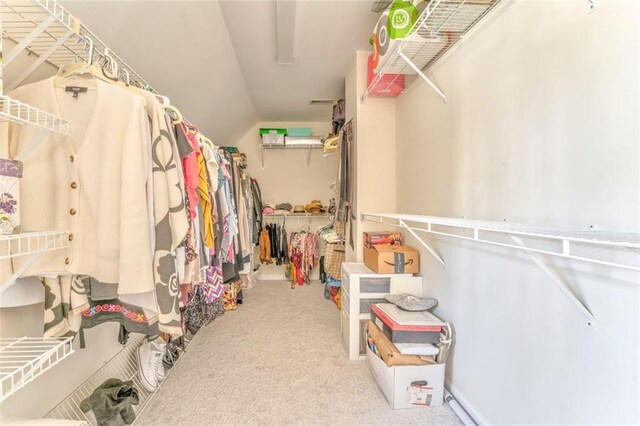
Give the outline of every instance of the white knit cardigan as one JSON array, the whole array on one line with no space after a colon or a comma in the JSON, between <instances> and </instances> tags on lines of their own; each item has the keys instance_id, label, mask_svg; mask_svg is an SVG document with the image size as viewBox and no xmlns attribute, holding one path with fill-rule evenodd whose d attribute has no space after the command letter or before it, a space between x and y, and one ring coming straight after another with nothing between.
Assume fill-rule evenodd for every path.
<instances>
[{"instance_id":1,"label":"white knit cardigan","mask_svg":"<svg viewBox=\"0 0 640 426\"><path fill-rule=\"evenodd\" d=\"M119 283L118 294L140 293L153 290L152 263L153 256L150 235L150 219L146 188L149 166L149 133L144 101L141 97L95 78L85 79L79 82L63 81L61 88L57 76L18 88L9 96L69 120L71 128L70 137L53 133L24 159L24 172L20 187L21 195L21 231L68 230L71 234L69 248L44 253L35 264L28 268L24 276L57 273L89 275L104 283ZM38 136L40 129L34 126L11 124L0 133L0 156L13 158ZM64 84L89 85L89 90L74 100L71 93L65 93ZM13 269L19 268L26 259L19 257L13 260Z\"/></svg>"}]
</instances>

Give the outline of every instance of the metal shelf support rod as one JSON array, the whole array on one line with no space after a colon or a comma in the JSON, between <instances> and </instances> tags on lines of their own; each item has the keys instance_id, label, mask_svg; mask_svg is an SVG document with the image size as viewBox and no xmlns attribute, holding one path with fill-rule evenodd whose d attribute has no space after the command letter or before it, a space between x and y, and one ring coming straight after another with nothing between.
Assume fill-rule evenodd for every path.
<instances>
[{"instance_id":1,"label":"metal shelf support rod","mask_svg":"<svg viewBox=\"0 0 640 426\"><path fill-rule=\"evenodd\" d=\"M446 96L429 77L426 76L403 52L399 48L398 54L419 76L431 86L442 99L446 103Z\"/></svg>"},{"instance_id":2,"label":"metal shelf support rod","mask_svg":"<svg viewBox=\"0 0 640 426\"><path fill-rule=\"evenodd\" d=\"M424 239L417 235L417 233L402 220L399 221L400 226L410 232L424 248L428 250L430 254L436 258L440 262L443 267L447 265L441 257Z\"/></svg>"},{"instance_id":3,"label":"metal shelf support rod","mask_svg":"<svg viewBox=\"0 0 640 426\"><path fill-rule=\"evenodd\" d=\"M22 74L12 81L12 83L6 87L6 91L11 91L17 87L30 75L66 42L74 33L68 30L66 33L56 40L56 42L51 45L47 51L40 55Z\"/></svg>"},{"instance_id":4,"label":"metal shelf support rod","mask_svg":"<svg viewBox=\"0 0 640 426\"><path fill-rule=\"evenodd\" d=\"M4 66L7 66L11 62L25 49L55 21L56 19L54 15L49 15L27 36L16 45L6 56L4 60Z\"/></svg>"},{"instance_id":5,"label":"metal shelf support rod","mask_svg":"<svg viewBox=\"0 0 640 426\"><path fill-rule=\"evenodd\" d=\"M568 286L559 275L559 274L549 268L541 258L540 256L528 250L527 251L527 246L520 237L511 234L510 237L517 245L525 250L525 252L529 257L547 276L565 296L570 301L574 304L587 319L588 325L592 325L595 321L595 317L593 315L584 305L571 291Z\"/></svg>"}]
</instances>

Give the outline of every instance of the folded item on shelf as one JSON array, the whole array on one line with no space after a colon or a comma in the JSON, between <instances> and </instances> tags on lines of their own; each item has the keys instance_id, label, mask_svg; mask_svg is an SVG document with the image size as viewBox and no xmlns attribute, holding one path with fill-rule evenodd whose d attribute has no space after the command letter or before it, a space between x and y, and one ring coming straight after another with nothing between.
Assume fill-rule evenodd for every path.
<instances>
[{"instance_id":1,"label":"folded item on shelf","mask_svg":"<svg viewBox=\"0 0 640 426\"><path fill-rule=\"evenodd\" d=\"M439 352L439 348L432 344L402 343L394 343L399 352L405 355L431 356L436 356Z\"/></svg>"},{"instance_id":2,"label":"folded item on shelf","mask_svg":"<svg viewBox=\"0 0 640 426\"><path fill-rule=\"evenodd\" d=\"M293 212L296 213L305 213L305 207L301 205L297 205L293 208Z\"/></svg>"},{"instance_id":3,"label":"folded item on shelf","mask_svg":"<svg viewBox=\"0 0 640 426\"><path fill-rule=\"evenodd\" d=\"M326 209L319 200L312 200L311 202L304 207L305 211L309 213L319 213L326 212Z\"/></svg>"},{"instance_id":4,"label":"folded item on shelf","mask_svg":"<svg viewBox=\"0 0 640 426\"><path fill-rule=\"evenodd\" d=\"M269 207L265 207L263 210L263 214L267 215L276 213L275 212L275 210L273 208Z\"/></svg>"},{"instance_id":5,"label":"folded item on shelf","mask_svg":"<svg viewBox=\"0 0 640 426\"><path fill-rule=\"evenodd\" d=\"M292 210L293 206L289 203L282 203L275 206L276 210L285 210L289 212Z\"/></svg>"},{"instance_id":6,"label":"folded item on shelf","mask_svg":"<svg viewBox=\"0 0 640 426\"><path fill-rule=\"evenodd\" d=\"M396 305L400 308L407 311L416 311L414 312L425 311L433 308L438 305L438 300L434 298L420 298L410 294L404 293L399 294L388 294L384 296L385 300Z\"/></svg>"},{"instance_id":7,"label":"folded item on shelf","mask_svg":"<svg viewBox=\"0 0 640 426\"><path fill-rule=\"evenodd\" d=\"M290 210L282 209L275 209L274 212L274 214L278 214L285 215L290 213Z\"/></svg>"}]
</instances>

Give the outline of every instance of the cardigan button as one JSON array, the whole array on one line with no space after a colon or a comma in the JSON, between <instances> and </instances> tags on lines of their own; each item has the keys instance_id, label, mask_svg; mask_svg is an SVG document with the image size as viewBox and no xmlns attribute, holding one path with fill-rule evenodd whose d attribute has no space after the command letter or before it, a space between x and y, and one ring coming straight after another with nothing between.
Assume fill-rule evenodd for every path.
<instances>
[{"instance_id":1,"label":"cardigan button","mask_svg":"<svg viewBox=\"0 0 640 426\"><path fill-rule=\"evenodd\" d=\"M71 210L70 208L70 215L74 215L78 212L76 210L72 208Z\"/></svg>"},{"instance_id":2,"label":"cardigan button","mask_svg":"<svg viewBox=\"0 0 640 426\"><path fill-rule=\"evenodd\" d=\"M74 157L72 154L69 158L71 163L73 163L75 158Z\"/></svg>"},{"instance_id":3,"label":"cardigan button","mask_svg":"<svg viewBox=\"0 0 640 426\"><path fill-rule=\"evenodd\" d=\"M72 189L76 189L78 186L79 185L75 182L72 182L70 185L70 186Z\"/></svg>"},{"instance_id":4,"label":"cardigan button","mask_svg":"<svg viewBox=\"0 0 640 426\"><path fill-rule=\"evenodd\" d=\"M69 241L73 241L74 237L74 236L73 234L69 234L68 239Z\"/></svg>"},{"instance_id":5,"label":"cardigan button","mask_svg":"<svg viewBox=\"0 0 640 426\"><path fill-rule=\"evenodd\" d=\"M65 260L65 265L69 265L70 263L70 258L67 257Z\"/></svg>"}]
</instances>

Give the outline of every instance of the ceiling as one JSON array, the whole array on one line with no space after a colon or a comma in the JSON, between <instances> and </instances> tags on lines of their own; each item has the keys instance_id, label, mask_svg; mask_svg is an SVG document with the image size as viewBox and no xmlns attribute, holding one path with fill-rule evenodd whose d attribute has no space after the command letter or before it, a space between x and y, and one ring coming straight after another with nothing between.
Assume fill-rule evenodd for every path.
<instances>
[{"instance_id":1,"label":"ceiling","mask_svg":"<svg viewBox=\"0 0 640 426\"><path fill-rule=\"evenodd\" d=\"M371 0L299 0L295 2L295 26L291 25L293 48L293 64L278 65L276 0L166 1L67 1L61 3L76 16L157 90L168 97L193 122L219 144L233 144L258 121L328 121L331 117L331 106L311 106L308 101L313 98L339 99L344 96L344 79L348 64L356 50L368 49L368 39L377 17L370 9Z\"/></svg>"}]
</instances>

